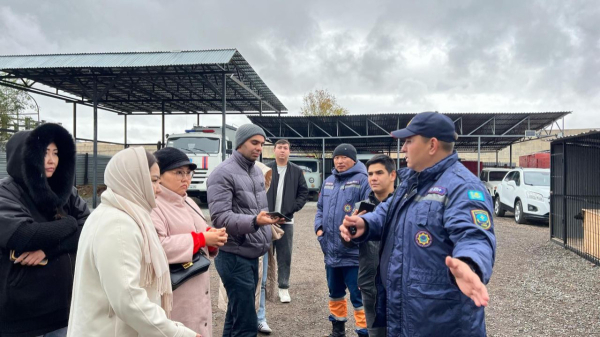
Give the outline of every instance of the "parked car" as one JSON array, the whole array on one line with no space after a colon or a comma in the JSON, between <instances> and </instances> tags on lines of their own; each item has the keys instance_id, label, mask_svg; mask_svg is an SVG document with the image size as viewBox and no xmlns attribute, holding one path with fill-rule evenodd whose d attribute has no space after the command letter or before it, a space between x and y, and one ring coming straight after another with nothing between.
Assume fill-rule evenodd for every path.
<instances>
[{"instance_id":1,"label":"parked car","mask_svg":"<svg viewBox=\"0 0 600 337\"><path fill-rule=\"evenodd\" d=\"M483 182L485 186L487 191L489 192L491 196L494 196L496 187L500 184L503 179L510 170L511 169L505 168L486 168L481 171L480 176L481 181Z\"/></svg>"},{"instance_id":2,"label":"parked car","mask_svg":"<svg viewBox=\"0 0 600 337\"><path fill-rule=\"evenodd\" d=\"M505 211L509 211L514 212L515 221L520 224L524 223L528 220L537 220L549 222L550 198L550 169L542 169L518 168L509 171L501 182L497 187L494 196L494 211L496 216L504 216Z\"/></svg>"}]
</instances>

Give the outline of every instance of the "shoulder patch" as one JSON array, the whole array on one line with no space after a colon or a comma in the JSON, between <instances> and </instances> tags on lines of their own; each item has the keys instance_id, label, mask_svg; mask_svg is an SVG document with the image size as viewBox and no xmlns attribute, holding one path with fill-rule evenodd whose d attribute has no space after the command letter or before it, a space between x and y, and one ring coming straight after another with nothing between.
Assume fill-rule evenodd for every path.
<instances>
[{"instance_id":1,"label":"shoulder patch","mask_svg":"<svg viewBox=\"0 0 600 337\"><path fill-rule=\"evenodd\" d=\"M470 200L485 201L485 195L483 192L475 190L469 190L468 193L468 197Z\"/></svg>"},{"instance_id":2,"label":"shoulder patch","mask_svg":"<svg viewBox=\"0 0 600 337\"><path fill-rule=\"evenodd\" d=\"M485 230L489 230L491 227L491 222L490 217L488 212L484 210L471 210L471 213L473 218L474 224L480 227Z\"/></svg>"},{"instance_id":3,"label":"shoulder patch","mask_svg":"<svg viewBox=\"0 0 600 337\"><path fill-rule=\"evenodd\" d=\"M443 196L447 194L447 189L444 187L438 186L434 186L430 188L427 193L430 194L437 194Z\"/></svg>"}]
</instances>

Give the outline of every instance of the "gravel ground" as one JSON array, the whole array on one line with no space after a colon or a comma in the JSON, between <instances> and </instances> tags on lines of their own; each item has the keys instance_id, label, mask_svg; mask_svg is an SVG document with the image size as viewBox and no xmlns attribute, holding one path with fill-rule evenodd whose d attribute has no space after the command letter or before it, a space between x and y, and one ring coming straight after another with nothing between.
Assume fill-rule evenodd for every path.
<instances>
[{"instance_id":1,"label":"gravel ground","mask_svg":"<svg viewBox=\"0 0 600 337\"><path fill-rule=\"evenodd\" d=\"M498 244L496 263L493 276L488 288L491 299L486 315L489 336L583 336L600 335L600 269L577 255L549 241L549 230L547 225L517 225L510 216L495 221ZM327 336L331 329L328 319L328 297L323 258L312 228L316 206L316 202L310 202L296 215L296 219L290 293L293 301L288 304L276 303L267 301L267 320L273 331L272 336ZM211 265L211 277L214 336L221 336L225 313L217 308L218 274ZM354 317L350 314L347 332L349 336L353 336Z\"/></svg>"}]
</instances>

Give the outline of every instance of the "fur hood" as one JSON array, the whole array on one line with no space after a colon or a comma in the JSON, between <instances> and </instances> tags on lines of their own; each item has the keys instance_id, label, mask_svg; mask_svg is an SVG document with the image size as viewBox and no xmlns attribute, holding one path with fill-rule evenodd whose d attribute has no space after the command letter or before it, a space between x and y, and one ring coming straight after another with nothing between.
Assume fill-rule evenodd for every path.
<instances>
[{"instance_id":1,"label":"fur hood","mask_svg":"<svg viewBox=\"0 0 600 337\"><path fill-rule=\"evenodd\" d=\"M74 140L67 130L58 124L46 123L31 131L21 131L12 136L6 145L7 161L7 173L20 185L24 188L39 210L46 213L55 214L58 208L65 205L72 193L74 184L76 152ZM44 161L47 146L51 143L55 143L58 149L59 162L56 170L51 178L45 178Z\"/></svg>"}]
</instances>

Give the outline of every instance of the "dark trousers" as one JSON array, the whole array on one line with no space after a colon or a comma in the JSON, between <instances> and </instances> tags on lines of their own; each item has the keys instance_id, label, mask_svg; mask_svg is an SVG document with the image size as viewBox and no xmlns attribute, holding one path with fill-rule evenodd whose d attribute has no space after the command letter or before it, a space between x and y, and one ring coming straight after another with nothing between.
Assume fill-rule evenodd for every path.
<instances>
[{"instance_id":1,"label":"dark trousers","mask_svg":"<svg viewBox=\"0 0 600 337\"><path fill-rule=\"evenodd\" d=\"M273 241L278 267L278 285L280 289L289 289L289 282L291 265L293 245L293 224L282 224L280 225L284 232L283 236L278 240Z\"/></svg>"},{"instance_id":2,"label":"dark trousers","mask_svg":"<svg viewBox=\"0 0 600 337\"><path fill-rule=\"evenodd\" d=\"M326 273L329 292L329 297L332 299L340 299L345 297L347 287L350 294L350 299L353 306L356 309L362 308L363 304L360 291L358 288L357 280L358 272L358 267L326 267Z\"/></svg>"},{"instance_id":3,"label":"dark trousers","mask_svg":"<svg viewBox=\"0 0 600 337\"><path fill-rule=\"evenodd\" d=\"M373 328L373 323L375 319L376 309L376 303L377 291L375 281L376 274L379 263L379 241L368 241L359 245L359 261L358 284L361 292L369 334L369 337L379 337L386 336L386 328Z\"/></svg>"},{"instance_id":4,"label":"dark trousers","mask_svg":"<svg viewBox=\"0 0 600 337\"><path fill-rule=\"evenodd\" d=\"M227 337L256 336L258 328L257 319L257 315L255 309L255 292L258 281L258 258L248 259L235 254L229 253L221 250L215 259L215 266L223 283L227 293L228 301L227 309L223 331L223 337Z\"/></svg>"}]
</instances>

